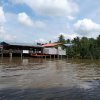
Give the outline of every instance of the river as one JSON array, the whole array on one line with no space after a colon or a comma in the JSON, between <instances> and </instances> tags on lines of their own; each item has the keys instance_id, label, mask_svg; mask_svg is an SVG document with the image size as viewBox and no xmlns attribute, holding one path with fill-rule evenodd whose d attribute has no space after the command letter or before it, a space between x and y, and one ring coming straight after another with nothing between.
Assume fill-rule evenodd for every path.
<instances>
[{"instance_id":1,"label":"river","mask_svg":"<svg viewBox=\"0 0 100 100\"><path fill-rule=\"evenodd\" d=\"M60 59L61 60L56 59L52 59L32 58L22 58L24 59L16 58L11 59L4 57L6 58L1 59L0 57L0 100L100 100L100 60L82 60L76 59L72 60Z\"/></svg>"}]
</instances>

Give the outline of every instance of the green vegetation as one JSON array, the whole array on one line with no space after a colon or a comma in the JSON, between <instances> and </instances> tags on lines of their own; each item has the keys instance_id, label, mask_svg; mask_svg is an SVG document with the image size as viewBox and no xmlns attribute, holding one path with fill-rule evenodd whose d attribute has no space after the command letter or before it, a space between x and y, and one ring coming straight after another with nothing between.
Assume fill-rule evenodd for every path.
<instances>
[{"instance_id":1,"label":"green vegetation","mask_svg":"<svg viewBox=\"0 0 100 100\"><path fill-rule=\"evenodd\" d=\"M100 57L100 34L96 39L92 38L82 37L83 38L77 37L72 40L68 39L66 41L63 35L60 35L58 41L56 42L67 43L73 43L74 45L70 47L66 47L67 56L70 57L76 58L89 59L99 59Z\"/></svg>"},{"instance_id":2,"label":"green vegetation","mask_svg":"<svg viewBox=\"0 0 100 100\"><path fill-rule=\"evenodd\" d=\"M63 35L62 34L59 36L59 40L56 42L65 43L66 41Z\"/></svg>"}]
</instances>

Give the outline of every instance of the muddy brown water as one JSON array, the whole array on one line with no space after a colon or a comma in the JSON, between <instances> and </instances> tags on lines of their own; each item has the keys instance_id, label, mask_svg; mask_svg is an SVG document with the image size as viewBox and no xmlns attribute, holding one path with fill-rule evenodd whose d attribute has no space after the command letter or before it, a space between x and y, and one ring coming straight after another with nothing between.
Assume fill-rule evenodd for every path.
<instances>
[{"instance_id":1,"label":"muddy brown water","mask_svg":"<svg viewBox=\"0 0 100 100\"><path fill-rule=\"evenodd\" d=\"M59 59L61 60L56 59L52 59L32 58L22 58L24 59L16 58L11 59L7 58L0 59L0 100L100 100L100 60L79 60L75 59L73 60Z\"/></svg>"}]
</instances>

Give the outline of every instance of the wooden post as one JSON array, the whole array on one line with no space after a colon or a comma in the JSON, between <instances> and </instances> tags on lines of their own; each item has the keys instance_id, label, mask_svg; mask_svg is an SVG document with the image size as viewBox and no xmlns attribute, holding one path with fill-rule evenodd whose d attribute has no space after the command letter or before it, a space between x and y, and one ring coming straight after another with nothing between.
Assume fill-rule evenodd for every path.
<instances>
[{"instance_id":1,"label":"wooden post","mask_svg":"<svg viewBox=\"0 0 100 100\"><path fill-rule=\"evenodd\" d=\"M55 60L55 56L54 54L54 58Z\"/></svg>"},{"instance_id":2,"label":"wooden post","mask_svg":"<svg viewBox=\"0 0 100 100\"><path fill-rule=\"evenodd\" d=\"M1 57L3 58L3 50L1 53Z\"/></svg>"},{"instance_id":3,"label":"wooden post","mask_svg":"<svg viewBox=\"0 0 100 100\"><path fill-rule=\"evenodd\" d=\"M57 55L58 57L58 61L59 59L59 54Z\"/></svg>"},{"instance_id":4,"label":"wooden post","mask_svg":"<svg viewBox=\"0 0 100 100\"><path fill-rule=\"evenodd\" d=\"M51 59L51 54L50 56L50 61Z\"/></svg>"},{"instance_id":5,"label":"wooden post","mask_svg":"<svg viewBox=\"0 0 100 100\"><path fill-rule=\"evenodd\" d=\"M1 55L2 59L3 57L3 52Z\"/></svg>"},{"instance_id":6,"label":"wooden post","mask_svg":"<svg viewBox=\"0 0 100 100\"><path fill-rule=\"evenodd\" d=\"M46 55L45 58L46 60Z\"/></svg>"},{"instance_id":7,"label":"wooden post","mask_svg":"<svg viewBox=\"0 0 100 100\"><path fill-rule=\"evenodd\" d=\"M10 51L10 58L12 58L12 53Z\"/></svg>"},{"instance_id":8,"label":"wooden post","mask_svg":"<svg viewBox=\"0 0 100 100\"><path fill-rule=\"evenodd\" d=\"M12 60L12 52L8 53L10 54L10 63Z\"/></svg>"},{"instance_id":9,"label":"wooden post","mask_svg":"<svg viewBox=\"0 0 100 100\"><path fill-rule=\"evenodd\" d=\"M23 57L23 53L21 51L21 60Z\"/></svg>"},{"instance_id":10,"label":"wooden post","mask_svg":"<svg viewBox=\"0 0 100 100\"><path fill-rule=\"evenodd\" d=\"M10 59L12 59L12 49L9 50Z\"/></svg>"},{"instance_id":11,"label":"wooden post","mask_svg":"<svg viewBox=\"0 0 100 100\"><path fill-rule=\"evenodd\" d=\"M67 61L68 59L68 54L67 56Z\"/></svg>"},{"instance_id":12,"label":"wooden post","mask_svg":"<svg viewBox=\"0 0 100 100\"><path fill-rule=\"evenodd\" d=\"M3 48L1 51L1 56L3 59Z\"/></svg>"},{"instance_id":13,"label":"wooden post","mask_svg":"<svg viewBox=\"0 0 100 100\"><path fill-rule=\"evenodd\" d=\"M61 58L62 60L62 56L61 54Z\"/></svg>"}]
</instances>

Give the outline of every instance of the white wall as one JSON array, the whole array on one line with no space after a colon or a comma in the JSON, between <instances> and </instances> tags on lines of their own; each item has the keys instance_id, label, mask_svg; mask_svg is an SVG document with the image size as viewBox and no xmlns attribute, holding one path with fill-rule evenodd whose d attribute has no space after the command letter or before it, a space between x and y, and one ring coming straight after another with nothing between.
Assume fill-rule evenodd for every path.
<instances>
[{"instance_id":1,"label":"white wall","mask_svg":"<svg viewBox=\"0 0 100 100\"><path fill-rule=\"evenodd\" d=\"M25 54L29 54L29 50L23 50L24 55Z\"/></svg>"},{"instance_id":2,"label":"white wall","mask_svg":"<svg viewBox=\"0 0 100 100\"><path fill-rule=\"evenodd\" d=\"M66 55L66 50L64 50L60 47L58 47L58 53L56 54L61 55Z\"/></svg>"},{"instance_id":3,"label":"white wall","mask_svg":"<svg viewBox=\"0 0 100 100\"><path fill-rule=\"evenodd\" d=\"M54 48L44 48L43 51L44 54L51 54L54 55L52 54L59 55L66 55L66 51L61 49L59 46L58 49Z\"/></svg>"},{"instance_id":4,"label":"white wall","mask_svg":"<svg viewBox=\"0 0 100 100\"><path fill-rule=\"evenodd\" d=\"M44 54L57 54L57 49L55 48L44 48L43 51Z\"/></svg>"},{"instance_id":5,"label":"white wall","mask_svg":"<svg viewBox=\"0 0 100 100\"><path fill-rule=\"evenodd\" d=\"M66 51L64 50L58 50L58 55L66 55Z\"/></svg>"}]
</instances>

